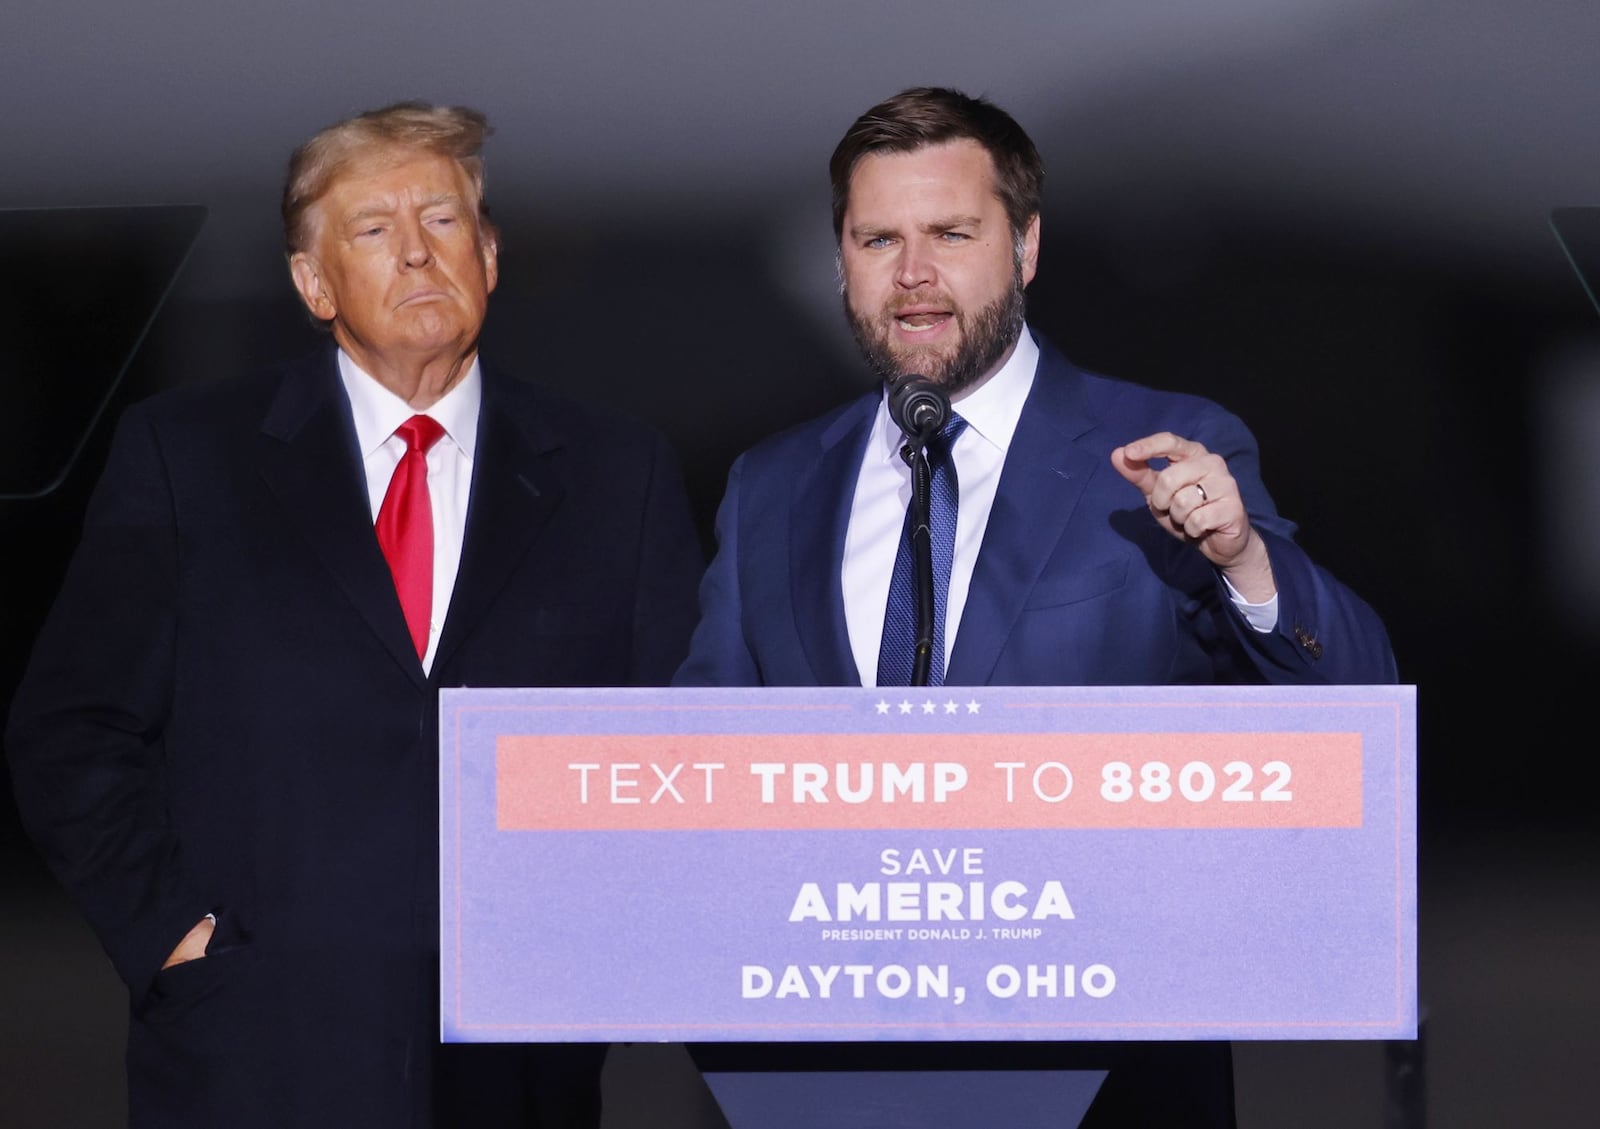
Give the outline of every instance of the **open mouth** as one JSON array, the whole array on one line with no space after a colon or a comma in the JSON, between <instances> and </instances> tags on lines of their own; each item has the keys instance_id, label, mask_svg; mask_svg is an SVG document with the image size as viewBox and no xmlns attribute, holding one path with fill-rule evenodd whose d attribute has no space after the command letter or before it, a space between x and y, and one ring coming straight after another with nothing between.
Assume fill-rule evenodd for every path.
<instances>
[{"instance_id":1,"label":"open mouth","mask_svg":"<svg viewBox=\"0 0 1600 1129\"><path fill-rule=\"evenodd\" d=\"M939 309L913 308L897 312L894 316L895 323L903 331L910 334L923 334L933 332L951 321L952 314L947 310Z\"/></svg>"}]
</instances>

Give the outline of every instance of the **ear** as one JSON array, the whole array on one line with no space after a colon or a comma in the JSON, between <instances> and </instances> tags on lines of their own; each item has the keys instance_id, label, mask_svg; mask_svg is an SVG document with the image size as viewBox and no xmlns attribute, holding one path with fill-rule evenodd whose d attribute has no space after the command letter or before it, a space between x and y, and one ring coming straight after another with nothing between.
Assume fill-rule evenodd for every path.
<instances>
[{"instance_id":1,"label":"ear","mask_svg":"<svg viewBox=\"0 0 1600 1129\"><path fill-rule=\"evenodd\" d=\"M497 233L493 227L487 225L480 235L481 249L486 281L486 292L492 293L497 285L498 275L498 252Z\"/></svg>"},{"instance_id":2,"label":"ear","mask_svg":"<svg viewBox=\"0 0 1600 1129\"><path fill-rule=\"evenodd\" d=\"M313 316L323 321L333 321L337 315L337 308L334 296L326 284L317 260L306 252L296 252L290 259L290 269L293 282L304 303Z\"/></svg>"},{"instance_id":3,"label":"ear","mask_svg":"<svg viewBox=\"0 0 1600 1129\"><path fill-rule=\"evenodd\" d=\"M1040 217L1036 213L1031 219L1024 233L1021 263L1022 282L1025 288L1036 275L1040 244Z\"/></svg>"}]
</instances>

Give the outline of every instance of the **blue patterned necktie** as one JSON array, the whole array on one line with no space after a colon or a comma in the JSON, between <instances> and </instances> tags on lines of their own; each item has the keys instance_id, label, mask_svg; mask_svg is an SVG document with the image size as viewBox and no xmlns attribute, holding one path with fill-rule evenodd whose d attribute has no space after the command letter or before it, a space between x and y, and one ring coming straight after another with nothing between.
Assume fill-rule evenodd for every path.
<instances>
[{"instance_id":1,"label":"blue patterned necktie","mask_svg":"<svg viewBox=\"0 0 1600 1129\"><path fill-rule=\"evenodd\" d=\"M927 442L926 452L930 470L929 519L934 599L932 646L927 685L934 686L943 684L944 670L946 610L956 528L959 491L958 477L951 452L967 421L953 412L943 428ZM877 686L909 685L913 674L916 637L916 597L911 539L911 508L909 504L888 593L878 664Z\"/></svg>"}]
</instances>

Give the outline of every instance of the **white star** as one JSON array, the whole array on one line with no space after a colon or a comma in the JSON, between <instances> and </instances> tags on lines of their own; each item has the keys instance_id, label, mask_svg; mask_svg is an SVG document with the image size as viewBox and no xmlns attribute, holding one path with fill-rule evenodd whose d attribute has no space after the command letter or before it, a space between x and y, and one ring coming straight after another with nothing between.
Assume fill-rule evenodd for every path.
<instances>
[{"instance_id":1,"label":"white star","mask_svg":"<svg viewBox=\"0 0 1600 1129\"><path fill-rule=\"evenodd\" d=\"M944 709L946 714L956 714L959 708L958 704L952 698L944 703Z\"/></svg>"},{"instance_id":2,"label":"white star","mask_svg":"<svg viewBox=\"0 0 1600 1129\"><path fill-rule=\"evenodd\" d=\"M900 714L910 714L912 710L912 703L908 700L903 700L899 705Z\"/></svg>"},{"instance_id":3,"label":"white star","mask_svg":"<svg viewBox=\"0 0 1600 1129\"><path fill-rule=\"evenodd\" d=\"M935 713L936 705L930 698L922 704L923 713L931 715L931 714Z\"/></svg>"},{"instance_id":4,"label":"white star","mask_svg":"<svg viewBox=\"0 0 1600 1129\"><path fill-rule=\"evenodd\" d=\"M979 714L981 706L979 702L974 699L969 701L967 704L967 712L970 714Z\"/></svg>"},{"instance_id":5,"label":"white star","mask_svg":"<svg viewBox=\"0 0 1600 1129\"><path fill-rule=\"evenodd\" d=\"M887 715L891 706L887 701L880 699L876 704L876 710L879 715Z\"/></svg>"}]
</instances>

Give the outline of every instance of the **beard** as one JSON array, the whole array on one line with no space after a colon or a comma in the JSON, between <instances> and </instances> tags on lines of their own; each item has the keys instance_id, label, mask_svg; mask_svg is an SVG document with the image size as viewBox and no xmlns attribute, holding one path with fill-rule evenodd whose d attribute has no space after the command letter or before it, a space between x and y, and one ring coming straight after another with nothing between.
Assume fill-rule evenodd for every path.
<instances>
[{"instance_id":1,"label":"beard","mask_svg":"<svg viewBox=\"0 0 1600 1129\"><path fill-rule=\"evenodd\" d=\"M954 352L942 353L932 348L908 347L897 349L892 340L896 311L889 307L870 317L859 315L850 302L848 291L844 293L845 313L858 347L868 364L878 376L889 382L908 375L918 375L939 384L947 395L952 397L978 384L992 372L1019 337L1024 324L1025 302L1021 266L1018 262L1010 288L991 303L971 313L958 308L943 295L923 293L908 295L906 304L934 299L949 307L960 333Z\"/></svg>"}]
</instances>

